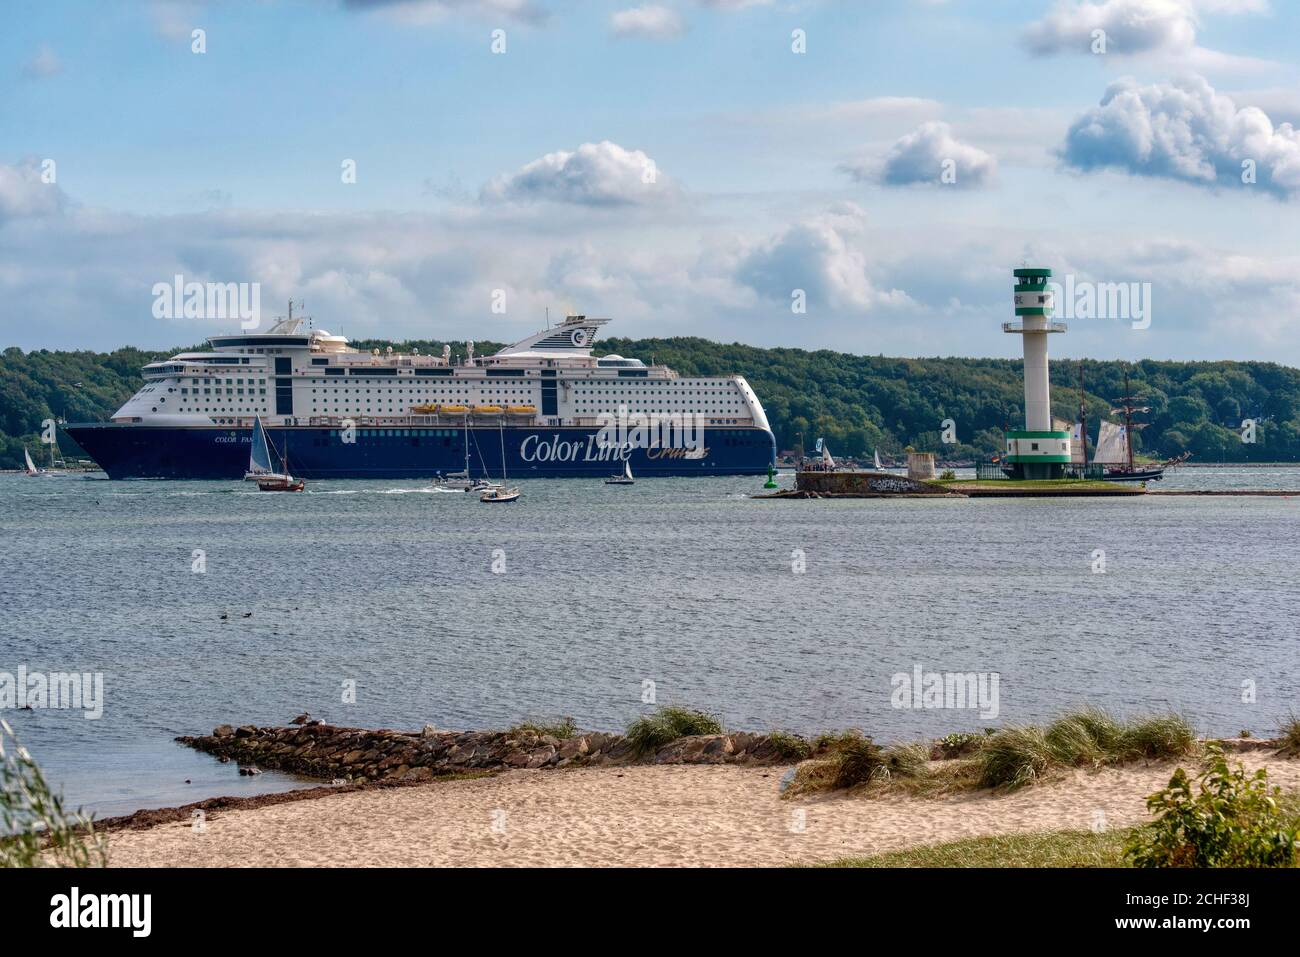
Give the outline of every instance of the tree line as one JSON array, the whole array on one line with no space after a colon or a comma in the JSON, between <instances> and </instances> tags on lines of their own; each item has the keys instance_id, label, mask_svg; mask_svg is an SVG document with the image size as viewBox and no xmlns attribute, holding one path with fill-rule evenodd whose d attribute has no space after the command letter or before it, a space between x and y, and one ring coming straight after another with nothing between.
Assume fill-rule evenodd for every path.
<instances>
[{"instance_id":1,"label":"tree line","mask_svg":"<svg viewBox=\"0 0 1300 957\"><path fill-rule=\"evenodd\" d=\"M877 449L886 457L900 455L906 447L943 452L946 458L982 458L1003 449L1003 429L1023 426L1022 370L1020 360L964 358L899 358L718 343L690 336L660 339L605 339L596 344L597 354L611 352L669 366L684 376L743 374L762 401L780 450L808 447L823 436L836 454L868 457ZM1195 461L1300 461L1300 370L1268 362L1144 360L1132 363L1083 360L1084 404L1093 439L1101 417L1119 420L1109 412L1128 387L1151 410L1141 418L1151 424L1135 438L1135 449L1160 458L1191 452ZM109 352L6 349L0 356L0 468L20 468L24 444L37 459L45 452L38 439L44 420L103 421L141 386L140 367L183 350L155 352L128 347ZM1055 359L1051 364L1053 413L1072 422L1078 417L1080 361ZM441 354L442 340L354 342L355 347ZM943 423L952 419L958 443L942 444ZM499 344L479 342L477 354L490 354ZM67 454L77 450L63 434L59 443ZM464 355L462 343L450 343L455 355Z\"/></svg>"}]
</instances>

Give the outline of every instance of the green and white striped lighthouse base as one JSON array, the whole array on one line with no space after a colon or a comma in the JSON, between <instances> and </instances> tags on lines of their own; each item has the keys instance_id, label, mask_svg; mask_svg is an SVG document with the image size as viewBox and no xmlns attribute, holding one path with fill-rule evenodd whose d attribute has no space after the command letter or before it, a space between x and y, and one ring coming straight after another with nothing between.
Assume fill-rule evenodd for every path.
<instances>
[{"instance_id":1,"label":"green and white striped lighthouse base","mask_svg":"<svg viewBox=\"0 0 1300 957\"><path fill-rule=\"evenodd\" d=\"M1006 432L1007 450L1005 460L1011 467L1015 478L1024 479L1051 479L1064 477L1066 468L1071 463L1071 435L1069 431L1035 431L1021 430Z\"/></svg>"}]
</instances>

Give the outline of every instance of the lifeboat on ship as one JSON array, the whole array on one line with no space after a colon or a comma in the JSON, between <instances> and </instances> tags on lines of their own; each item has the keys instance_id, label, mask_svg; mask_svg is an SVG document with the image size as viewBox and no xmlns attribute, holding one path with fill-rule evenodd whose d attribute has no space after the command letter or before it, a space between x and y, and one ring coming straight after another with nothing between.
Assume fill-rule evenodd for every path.
<instances>
[{"instance_id":1,"label":"lifeboat on ship","mask_svg":"<svg viewBox=\"0 0 1300 957\"><path fill-rule=\"evenodd\" d=\"M472 414L479 416L495 416L503 413L503 408L495 405L477 405L472 408Z\"/></svg>"}]
</instances>

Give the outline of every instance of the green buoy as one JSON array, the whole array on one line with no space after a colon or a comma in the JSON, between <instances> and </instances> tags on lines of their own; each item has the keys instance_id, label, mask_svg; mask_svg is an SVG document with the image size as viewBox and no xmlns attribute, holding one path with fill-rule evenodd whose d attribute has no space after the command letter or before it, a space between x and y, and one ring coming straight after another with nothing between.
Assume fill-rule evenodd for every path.
<instances>
[{"instance_id":1,"label":"green buoy","mask_svg":"<svg viewBox=\"0 0 1300 957\"><path fill-rule=\"evenodd\" d=\"M768 477L763 487L766 489L775 489L779 487L774 480L776 473L776 471L773 465L769 463L768 473Z\"/></svg>"}]
</instances>

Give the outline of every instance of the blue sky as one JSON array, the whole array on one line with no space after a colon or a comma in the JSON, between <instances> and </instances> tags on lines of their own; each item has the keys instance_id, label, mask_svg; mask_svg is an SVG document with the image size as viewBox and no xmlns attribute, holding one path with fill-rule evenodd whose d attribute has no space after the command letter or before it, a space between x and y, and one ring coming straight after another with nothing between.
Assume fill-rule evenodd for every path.
<instances>
[{"instance_id":1,"label":"blue sky","mask_svg":"<svg viewBox=\"0 0 1300 957\"><path fill-rule=\"evenodd\" d=\"M1086 283L1150 283L1151 325L1141 329L1124 319L1078 319L1052 343L1056 356L1258 359L1300 363L1300 4L1261 0L901 0L870 2L754 0L406 0L9 2L0 39L0 345L39 348L169 347L231 328L229 321L153 318L153 284L172 280L259 283L268 319L288 297L303 298L318 325L354 336L518 339L567 307L616 319L609 332L632 336L696 334L729 341L903 355L1017 355L1019 343L999 330L1009 316L1010 268L1027 259ZM490 310L496 289L506 290L505 314ZM193 52L192 30L205 30L206 52ZM356 161L356 182L342 182L343 161ZM505 53L492 53L492 31L504 30ZM792 291L803 290L807 312L792 312ZM792 52L793 30L806 36L806 53Z\"/></svg>"}]
</instances>

